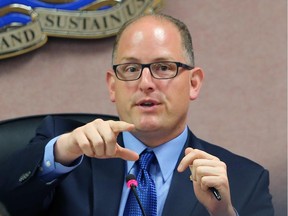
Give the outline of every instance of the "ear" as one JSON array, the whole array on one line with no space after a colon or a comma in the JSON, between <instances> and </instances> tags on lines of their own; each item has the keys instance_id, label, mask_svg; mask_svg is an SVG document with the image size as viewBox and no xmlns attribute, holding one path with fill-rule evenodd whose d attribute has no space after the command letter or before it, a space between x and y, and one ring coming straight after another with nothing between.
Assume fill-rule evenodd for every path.
<instances>
[{"instance_id":1,"label":"ear","mask_svg":"<svg viewBox=\"0 0 288 216\"><path fill-rule=\"evenodd\" d=\"M108 87L110 99L113 102L117 101L115 99L115 76L113 71L112 70L108 70L106 74L106 82Z\"/></svg>"},{"instance_id":2,"label":"ear","mask_svg":"<svg viewBox=\"0 0 288 216\"><path fill-rule=\"evenodd\" d=\"M202 69L198 67L197 67L192 70L190 80L191 84L190 93L190 98L191 100L195 100L198 96L200 92L201 87L203 82L204 77L204 73Z\"/></svg>"}]
</instances>

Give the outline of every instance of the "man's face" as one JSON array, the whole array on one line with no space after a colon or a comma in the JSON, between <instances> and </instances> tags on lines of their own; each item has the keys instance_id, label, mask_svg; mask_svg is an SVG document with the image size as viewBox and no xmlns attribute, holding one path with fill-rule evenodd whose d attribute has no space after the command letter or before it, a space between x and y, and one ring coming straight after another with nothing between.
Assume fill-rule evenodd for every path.
<instances>
[{"instance_id":1,"label":"man's face","mask_svg":"<svg viewBox=\"0 0 288 216\"><path fill-rule=\"evenodd\" d=\"M196 98L193 84L200 69L186 70L180 67L177 77L170 79L156 79L152 77L148 68L144 68L142 75L138 80L132 81L119 81L111 71L107 73L107 80L110 92L110 99L115 102L120 119L127 122L135 124L136 128L136 134L151 134L158 135L162 134L171 138L175 137L182 132L186 124L186 118L190 101ZM166 21L159 21L152 17L145 17L129 26L123 33L119 42L114 64L131 63L143 63L141 64L163 61L175 61L188 64L183 51L180 34L174 25Z\"/></svg>"}]
</instances>

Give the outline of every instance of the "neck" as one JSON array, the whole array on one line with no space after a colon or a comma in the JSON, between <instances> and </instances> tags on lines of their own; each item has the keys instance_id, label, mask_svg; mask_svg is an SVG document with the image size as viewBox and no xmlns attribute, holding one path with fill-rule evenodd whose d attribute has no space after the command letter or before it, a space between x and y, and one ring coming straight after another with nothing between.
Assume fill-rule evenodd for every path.
<instances>
[{"instance_id":1,"label":"neck","mask_svg":"<svg viewBox=\"0 0 288 216\"><path fill-rule=\"evenodd\" d=\"M142 131L136 130L132 132L131 133L138 139L148 147L149 147L153 148L161 145L175 138L181 134L184 131L185 127L186 126L174 129L171 133L171 130L167 131L166 130L154 131L150 132L152 131L146 132L148 131Z\"/></svg>"}]
</instances>

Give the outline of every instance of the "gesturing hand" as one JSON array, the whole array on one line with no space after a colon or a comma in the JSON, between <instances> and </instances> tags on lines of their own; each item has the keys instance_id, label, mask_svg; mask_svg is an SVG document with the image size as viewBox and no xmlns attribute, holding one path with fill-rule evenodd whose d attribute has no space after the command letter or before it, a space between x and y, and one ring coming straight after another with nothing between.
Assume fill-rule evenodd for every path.
<instances>
[{"instance_id":1,"label":"gesturing hand","mask_svg":"<svg viewBox=\"0 0 288 216\"><path fill-rule=\"evenodd\" d=\"M117 137L120 132L126 131L130 131L134 129L134 125L123 121L113 121L111 120L105 121L101 119L97 119L81 127L77 128L71 132L60 136L55 146L54 152L56 161L65 165L70 163L81 155L85 154L90 157L101 158L121 158L125 160L138 160L139 156L138 154L128 149L121 147L117 142Z\"/></svg>"},{"instance_id":2,"label":"gesturing hand","mask_svg":"<svg viewBox=\"0 0 288 216\"><path fill-rule=\"evenodd\" d=\"M185 157L181 161L178 167L178 171L182 172L189 167L191 171L191 175L193 183L194 191L197 198L206 208L210 213L210 215L223 215L227 216L232 215L236 215L231 202L229 184L226 167L225 163L221 161L216 157L205 152L197 149L187 148L185 151ZM209 188L213 188L212 187L216 188L220 193L222 198L220 202L215 198Z\"/></svg>"}]
</instances>

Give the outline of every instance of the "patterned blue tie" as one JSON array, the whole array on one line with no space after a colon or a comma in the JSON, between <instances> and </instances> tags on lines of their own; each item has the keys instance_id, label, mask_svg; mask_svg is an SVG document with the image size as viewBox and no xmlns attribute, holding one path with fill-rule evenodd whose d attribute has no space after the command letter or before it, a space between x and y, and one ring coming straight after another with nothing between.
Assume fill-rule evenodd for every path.
<instances>
[{"instance_id":1,"label":"patterned blue tie","mask_svg":"<svg viewBox=\"0 0 288 216\"><path fill-rule=\"evenodd\" d=\"M157 216L157 198L155 184L149 173L149 169L151 164L156 157L155 158L154 152L150 152L146 151L140 155L140 158L136 163L138 162L139 172L137 176L138 185L137 190L138 195L143 207L146 214L146 216ZM142 214L141 210L132 191L130 191L127 201L124 213L124 216L141 216Z\"/></svg>"}]
</instances>

